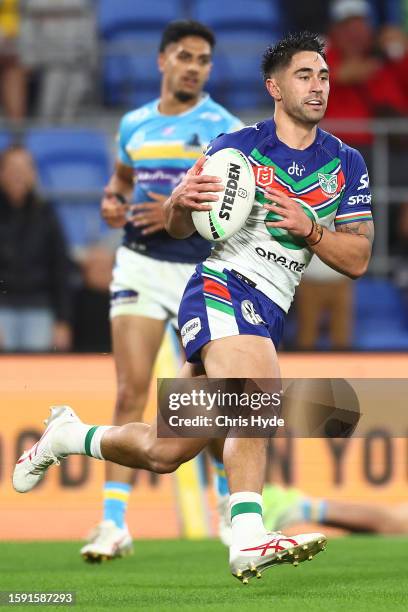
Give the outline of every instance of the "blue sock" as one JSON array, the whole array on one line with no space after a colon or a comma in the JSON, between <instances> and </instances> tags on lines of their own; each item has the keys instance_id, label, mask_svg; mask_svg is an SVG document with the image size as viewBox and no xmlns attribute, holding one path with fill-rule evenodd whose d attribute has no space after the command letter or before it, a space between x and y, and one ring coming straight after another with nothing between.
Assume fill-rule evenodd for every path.
<instances>
[{"instance_id":1,"label":"blue sock","mask_svg":"<svg viewBox=\"0 0 408 612\"><path fill-rule=\"evenodd\" d=\"M103 516L103 520L112 520L119 528L123 529L125 525L125 516L128 504L129 497L132 489L131 485L119 482L109 481L105 483L103 491L103 500L104 498L103 507L104 511Z\"/></svg>"},{"instance_id":2,"label":"blue sock","mask_svg":"<svg viewBox=\"0 0 408 612\"><path fill-rule=\"evenodd\" d=\"M215 471L215 486L218 496L224 496L229 494L228 484L224 467L224 463L220 462L213 458L213 464Z\"/></svg>"}]
</instances>

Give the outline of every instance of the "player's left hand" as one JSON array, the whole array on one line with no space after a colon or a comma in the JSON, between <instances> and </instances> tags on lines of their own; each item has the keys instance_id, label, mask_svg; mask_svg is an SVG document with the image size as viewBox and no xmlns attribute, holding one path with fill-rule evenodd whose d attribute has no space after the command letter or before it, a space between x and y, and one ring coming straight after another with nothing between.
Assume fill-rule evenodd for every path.
<instances>
[{"instance_id":1,"label":"player's left hand","mask_svg":"<svg viewBox=\"0 0 408 612\"><path fill-rule=\"evenodd\" d=\"M143 235L149 235L164 229L165 227L165 220L163 208L163 204L167 200L168 196L162 194L158 194L154 192L148 192L148 196L153 200L150 202L145 202L139 203L134 207L132 215L129 220L136 227L145 228L141 231Z\"/></svg>"},{"instance_id":2,"label":"player's left hand","mask_svg":"<svg viewBox=\"0 0 408 612\"><path fill-rule=\"evenodd\" d=\"M305 213L300 204L278 190L271 188L266 188L265 193L265 197L271 201L271 204L264 203L264 208L279 215L282 219L278 221L270 221L266 222L266 226L268 227L285 229L295 236L304 237L310 234L312 227L311 219Z\"/></svg>"}]
</instances>

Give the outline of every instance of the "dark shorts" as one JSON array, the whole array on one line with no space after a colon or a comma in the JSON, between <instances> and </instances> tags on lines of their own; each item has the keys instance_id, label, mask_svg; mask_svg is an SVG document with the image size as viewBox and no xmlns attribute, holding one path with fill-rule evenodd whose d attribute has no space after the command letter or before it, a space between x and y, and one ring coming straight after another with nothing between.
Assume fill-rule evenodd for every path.
<instances>
[{"instance_id":1,"label":"dark shorts","mask_svg":"<svg viewBox=\"0 0 408 612\"><path fill-rule=\"evenodd\" d=\"M221 272L209 268L203 264L199 264L186 286L179 309L178 319L184 348L186 352L187 360L192 363L201 363L200 354L202 347L212 340L235 335L256 335L270 338L277 348L283 333L285 317L285 312L263 293L256 289L254 283L242 276L239 272L225 270Z\"/></svg>"}]
</instances>

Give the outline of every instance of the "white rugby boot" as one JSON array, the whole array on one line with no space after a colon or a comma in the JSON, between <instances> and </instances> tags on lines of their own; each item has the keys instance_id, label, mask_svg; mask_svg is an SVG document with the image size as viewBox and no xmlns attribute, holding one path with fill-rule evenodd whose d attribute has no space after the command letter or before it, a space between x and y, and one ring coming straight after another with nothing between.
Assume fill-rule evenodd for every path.
<instances>
[{"instance_id":1,"label":"white rugby boot","mask_svg":"<svg viewBox=\"0 0 408 612\"><path fill-rule=\"evenodd\" d=\"M261 578L263 571L274 565L282 563L290 563L295 566L306 560L312 560L315 555L324 550L327 542L326 537L320 533L301 534L289 537L277 532L272 532L256 537L251 545L243 548L231 545L230 552L230 568L233 575L246 585L251 577Z\"/></svg>"},{"instance_id":2,"label":"white rugby boot","mask_svg":"<svg viewBox=\"0 0 408 612\"><path fill-rule=\"evenodd\" d=\"M133 541L127 527L121 529L111 520L105 520L98 524L90 535L88 543L81 548L80 553L84 560L88 562L99 562L127 556L133 554Z\"/></svg>"},{"instance_id":3,"label":"white rugby boot","mask_svg":"<svg viewBox=\"0 0 408 612\"><path fill-rule=\"evenodd\" d=\"M51 413L50 417L44 421L46 428L40 440L29 449L24 452L17 462L13 475L13 484L14 488L17 492L24 493L29 491L35 487L43 478L47 469L52 465L59 465L61 459L63 459L68 455L63 453L63 448L59 440L63 439L63 431L60 430L66 425L73 423L82 423L70 406L55 406L50 409Z\"/></svg>"}]
</instances>

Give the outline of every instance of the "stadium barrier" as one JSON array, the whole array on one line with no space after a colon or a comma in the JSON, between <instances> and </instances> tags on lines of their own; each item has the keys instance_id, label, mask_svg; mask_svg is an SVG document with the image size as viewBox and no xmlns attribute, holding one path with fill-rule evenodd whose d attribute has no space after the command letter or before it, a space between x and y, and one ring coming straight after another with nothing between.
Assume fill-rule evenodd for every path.
<instances>
[{"instance_id":1,"label":"stadium barrier","mask_svg":"<svg viewBox=\"0 0 408 612\"><path fill-rule=\"evenodd\" d=\"M0 540L81 539L101 517L101 500L104 469L102 463L85 457L69 457L59 469L52 468L40 486L30 494L20 495L12 490L10 477L15 460L26 446L30 446L43 429L42 422L51 404L70 404L77 410L85 422L101 424L110 422L115 392L115 381L113 361L110 355L51 356L2 356L0 360L2 373L0 384L2 399L0 445ZM275 448L275 460L270 467L269 478L277 482L299 487L312 496L390 503L406 500L408 447L406 439L389 437L385 431L375 431L370 438L349 440L280 439ZM129 517L130 528L138 538L203 537L214 533L215 518L214 513L215 501L212 487L204 484L212 479L207 460L203 461L198 471L196 463L186 467L183 475L151 475L143 471L137 473L138 486L131 497ZM281 354L282 376L288 377L404 378L408 369L408 354ZM159 357L156 374L164 377L173 376L176 368L171 343L168 339ZM153 385L146 418L148 422L155 415L155 389ZM194 516L193 523L186 521L187 507Z\"/></svg>"}]
</instances>

